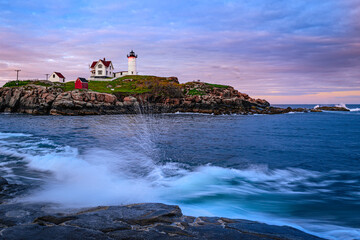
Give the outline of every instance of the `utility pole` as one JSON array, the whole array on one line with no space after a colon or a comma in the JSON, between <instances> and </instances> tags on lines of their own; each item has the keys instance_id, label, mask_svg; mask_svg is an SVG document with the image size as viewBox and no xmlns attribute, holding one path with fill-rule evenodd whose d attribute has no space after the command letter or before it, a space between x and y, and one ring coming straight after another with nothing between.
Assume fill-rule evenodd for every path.
<instances>
[{"instance_id":1,"label":"utility pole","mask_svg":"<svg viewBox=\"0 0 360 240\"><path fill-rule=\"evenodd\" d=\"M48 80L48 76L51 74L43 74L46 75L46 80Z\"/></svg>"},{"instance_id":2,"label":"utility pole","mask_svg":"<svg viewBox=\"0 0 360 240\"><path fill-rule=\"evenodd\" d=\"M19 73L21 70L15 70L17 73L17 80L18 82L18 77Z\"/></svg>"}]
</instances>

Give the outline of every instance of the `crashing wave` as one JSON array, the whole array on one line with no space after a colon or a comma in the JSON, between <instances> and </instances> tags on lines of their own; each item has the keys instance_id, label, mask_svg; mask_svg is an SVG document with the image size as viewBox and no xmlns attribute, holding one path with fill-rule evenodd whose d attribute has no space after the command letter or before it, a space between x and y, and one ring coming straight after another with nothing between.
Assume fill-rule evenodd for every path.
<instances>
[{"instance_id":1,"label":"crashing wave","mask_svg":"<svg viewBox=\"0 0 360 240\"><path fill-rule=\"evenodd\" d=\"M336 105L335 106L335 107L344 108L350 110L346 105L347 104L341 103Z\"/></svg>"},{"instance_id":2,"label":"crashing wave","mask_svg":"<svg viewBox=\"0 0 360 240\"><path fill-rule=\"evenodd\" d=\"M335 195L330 185L353 185L357 182L358 174L354 175L350 182L345 182L343 178L343 172L336 172L324 173L297 168L271 169L264 165L253 165L243 169L235 169L208 165L189 168L174 162L160 164L153 160L154 156L141 150L124 149L118 150L93 149L82 152L74 147L59 145L49 139L24 134L0 132L0 154L13 156L17 153L18 161L26 162L28 177L30 171L50 173L46 175L37 175L43 183L40 189L35 190L23 199L36 202L42 201L58 203L69 207L73 206L82 207L100 205L114 205L143 202L161 202L180 205L185 214L194 215L219 216L247 219L281 225L291 225L305 231L331 239L336 239L345 232L349 235L342 239L353 239L360 236L355 229L331 225L330 227L320 219L321 215L310 213L301 219L288 213L288 209L296 209L302 206L298 203L299 199L310 206L316 206L317 202ZM351 201L355 201L359 198L354 193L355 189L345 192L343 188L343 195L352 196ZM156 148L143 137L138 145L149 144L150 149ZM337 201L345 201L342 197Z\"/></svg>"},{"instance_id":3,"label":"crashing wave","mask_svg":"<svg viewBox=\"0 0 360 240\"><path fill-rule=\"evenodd\" d=\"M350 112L355 112L360 111L360 108L349 108L345 105L347 104L340 103L342 104L338 104L334 106L338 107L342 107L346 109L350 110Z\"/></svg>"}]
</instances>

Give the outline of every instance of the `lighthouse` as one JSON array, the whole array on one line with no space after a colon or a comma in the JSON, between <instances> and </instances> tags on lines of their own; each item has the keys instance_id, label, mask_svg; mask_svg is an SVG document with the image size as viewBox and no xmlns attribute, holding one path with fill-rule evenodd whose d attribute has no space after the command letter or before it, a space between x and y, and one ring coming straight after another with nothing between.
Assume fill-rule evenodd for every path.
<instances>
[{"instance_id":1,"label":"lighthouse","mask_svg":"<svg viewBox=\"0 0 360 240\"><path fill-rule=\"evenodd\" d=\"M128 60L128 75L137 75L136 62L137 54L136 56L134 52L132 49L128 56L127 54Z\"/></svg>"}]
</instances>

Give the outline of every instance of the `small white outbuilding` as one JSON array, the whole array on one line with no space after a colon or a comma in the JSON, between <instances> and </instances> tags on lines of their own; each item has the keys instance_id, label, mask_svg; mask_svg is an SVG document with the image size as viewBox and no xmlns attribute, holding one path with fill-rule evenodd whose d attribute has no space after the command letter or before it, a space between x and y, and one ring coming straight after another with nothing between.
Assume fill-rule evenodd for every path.
<instances>
[{"instance_id":1,"label":"small white outbuilding","mask_svg":"<svg viewBox=\"0 0 360 240\"><path fill-rule=\"evenodd\" d=\"M64 83L65 82L65 78L62 74L58 72L55 72L51 74L49 79L47 80L54 82L60 82Z\"/></svg>"}]
</instances>

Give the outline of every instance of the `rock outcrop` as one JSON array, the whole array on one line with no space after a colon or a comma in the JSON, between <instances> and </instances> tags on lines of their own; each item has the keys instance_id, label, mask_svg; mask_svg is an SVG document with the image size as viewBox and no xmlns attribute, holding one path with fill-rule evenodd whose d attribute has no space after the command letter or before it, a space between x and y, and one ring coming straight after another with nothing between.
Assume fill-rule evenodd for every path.
<instances>
[{"instance_id":1,"label":"rock outcrop","mask_svg":"<svg viewBox=\"0 0 360 240\"><path fill-rule=\"evenodd\" d=\"M132 239L176 239L180 240L201 239L213 240L224 239L269 240L320 240L320 238L310 235L288 226L274 226L252 221L217 217L198 217L184 216L178 206L168 205L157 203L136 204L123 206L104 206L80 210L54 209L52 205L44 204L32 204L17 203L0 205L0 239L12 240L29 239L35 240L46 239L55 239L59 240L66 239L104 239L109 240Z\"/></svg>"},{"instance_id":2,"label":"rock outcrop","mask_svg":"<svg viewBox=\"0 0 360 240\"><path fill-rule=\"evenodd\" d=\"M327 111L350 111L350 110L344 107L332 106L322 106L318 107L314 110Z\"/></svg>"},{"instance_id":3,"label":"rock outcrop","mask_svg":"<svg viewBox=\"0 0 360 240\"><path fill-rule=\"evenodd\" d=\"M271 105L265 100L251 98L247 95L239 92L231 87L221 88L205 86L205 83L194 83L198 89L203 89L200 95L181 94L175 97L149 93L129 95L100 93L87 90L76 90L64 92L61 88L54 86L48 87L31 84L25 86L12 88L6 87L0 89L0 112L61 115L84 115L140 113L161 113L190 112L216 114L228 114L233 113L246 114L256 110L260 111ZM184 92L188 91L185 87Z\"/></svg>"},{"instance_id":4,"label":"rock outcrop","mask_svg":"<svg viewBox=\"0 0 360 240\"><path fill-rule=\"evenodd\" d=\"M31 84L21 87L8 88L8 87L0 89L0 112L14 112L34 114L48 114L51 108L54 101L57 97L63 90L59 88L51 87L45 87Z\"/></svg>"}]
</instances>

